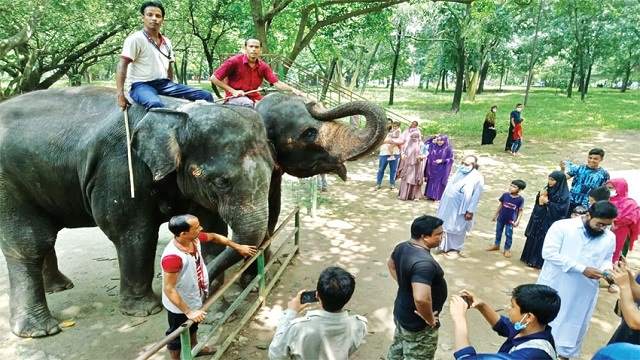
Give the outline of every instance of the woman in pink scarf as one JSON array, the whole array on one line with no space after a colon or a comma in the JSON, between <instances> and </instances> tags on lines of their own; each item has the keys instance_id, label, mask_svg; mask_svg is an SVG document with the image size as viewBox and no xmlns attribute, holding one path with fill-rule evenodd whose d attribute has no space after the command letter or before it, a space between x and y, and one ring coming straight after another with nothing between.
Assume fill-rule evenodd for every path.
<instances>
[{"instance_id":1,"label":"woman in pink scarf","mask_svg":"<svg viewBox=\"0 0 640 360\"><path fill-rule=\"evenodd\" d=\"M409 133L409 139L406 143L402 151L403 155L400 164L398 176L401 180L398 198L401 200L415 200L420 198L421 194L421 187L423 183L424 161L426 149L424 148L419 131L413 131Z\"/></svg>"},{"instance_id":2,"label":"woman in pink scarf","mask_svg":"<svg viewBox=\"0 0 640 360\"><path fill-rule=\"evenodd\" d=\"M627 252L633 248L633 242L637 239L640 232L640 208L634 200L628 197L628 185L625 179L619 178L617 179L612 179L605 184L611 191L610 202L614 204L618 211L618 215L614 221L612 230L616 236L616 243L615 250L613 255L612 262L615 263L620 259L620 255L626 256Z\"/></svg>"}]
</instances>

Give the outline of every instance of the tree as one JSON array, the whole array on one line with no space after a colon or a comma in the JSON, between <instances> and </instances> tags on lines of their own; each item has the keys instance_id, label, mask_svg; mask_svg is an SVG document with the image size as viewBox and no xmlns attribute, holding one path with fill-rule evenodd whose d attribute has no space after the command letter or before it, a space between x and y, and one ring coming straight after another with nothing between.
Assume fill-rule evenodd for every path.
<instances>
[{"instance_id":1,"label":"tree","mask_svg":"<svg viewBox=\"0 0 640 360\"><path fill-rule=\"evenodd\" d=\"M114 5L115 9L108 9L99 1L86 1L74 0L63 3L51 2L29 4L23 1L15 2L2 1L0 8L3 14L8 14L9 7L13 16L0 23L0 34L10 33L21 24L32 22L32 36L26 41L10 50L0 60L0 70L10 75L12 79L4 91L5 96L49 87L66 75L75 75L79 72L84 73L88 68L102 59L117 53L121 47L122 34L132 25L132 15L137 12L126 4ZM46 14L46 16L35 16L31 14ZM85 16L88 12L93 16Z\"/></svg>"}]
</instances>

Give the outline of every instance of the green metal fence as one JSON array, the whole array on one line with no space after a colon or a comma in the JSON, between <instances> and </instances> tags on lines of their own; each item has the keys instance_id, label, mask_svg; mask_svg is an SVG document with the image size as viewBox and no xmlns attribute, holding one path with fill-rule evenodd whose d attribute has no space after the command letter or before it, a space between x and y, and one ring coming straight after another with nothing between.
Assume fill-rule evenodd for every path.
<instances>
[{"instance_id":1,"label":"green metal fence","mask_svg":"<svg viewBox=\"0 0 640 360\"><path fill-rule=\"evenodd\" d=\"M243 263L239 270L234 273L221 287L206 300L201 309L205 311L218 302L229 288L236 283L253 263L257 262L258 274L243 290L229 306L215 324L211 330L206 334L205 339L191 350L189 327L193 324L193 320L188 320L172 333L156 343L148 350L135 359L139 360L148 359L163 348L172 340L179 336L181 343L181 359L186 360L193 359L207 343L215 336L221 333L223 325L248 297L252 289L258 286L258 297L250 304L248 309L240 320L217 348L215 354L210 356L210 359L220 359L240 331L257 311L265 302L266 298L294 256L299 253L300 227L300 221L299 208L296 206L275 231L272 237L266 241L260 246L256 255ZM267 272L277 261L281 264L275 274L267 281ZM271 247L271 257L265 264L265 251ZM283 260L279 260L285 247L291 251ZM286 227L293 219L294 227L285 233ZM277 240L282 240L281 244L275 244L276 249L270 246ZM293 246L289 247L285 246L293 237Z\"/></svg>"}]
</instances>

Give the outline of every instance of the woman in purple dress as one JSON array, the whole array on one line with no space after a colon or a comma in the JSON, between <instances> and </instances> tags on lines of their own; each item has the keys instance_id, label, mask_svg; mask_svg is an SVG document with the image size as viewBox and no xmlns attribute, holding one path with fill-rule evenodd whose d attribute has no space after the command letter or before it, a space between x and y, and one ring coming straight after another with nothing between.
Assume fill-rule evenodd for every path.
<instances>
[{"instance_id":1,"label":"woman in purple dress","mask_svg":"<svg viewBox=\"0 0 640 360\"><path fill-rule=\"evenodd\" d=\"M427 140L426 143L429 149L424 174L427 184L425 188L425 197L430 200L440 200L446 186L453 162L453 150L446 135L437 135Z\"/></svg>"}]
</instances>

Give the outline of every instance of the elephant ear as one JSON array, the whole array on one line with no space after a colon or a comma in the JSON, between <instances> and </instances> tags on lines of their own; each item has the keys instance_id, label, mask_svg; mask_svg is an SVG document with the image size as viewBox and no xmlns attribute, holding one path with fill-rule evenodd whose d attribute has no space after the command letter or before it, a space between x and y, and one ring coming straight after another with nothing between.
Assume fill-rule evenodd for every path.
<instances>
[{"instance_id":1,"label":"elephant ear","mask_svg":"<svg viewBox=\"0 0 640 360\"><path fill-rule=\"evenodd\" d=\"M158 181L162 179L170 173L176 170L180 162L181 155L180 146L178 140L178 131L184 127L189 117L188 113L162 108L164 109L150 109L148 113L137 123L133 132L132 141L132 147L143 160L152 172L154 181Z\"/></svg>"}]
</instances>

